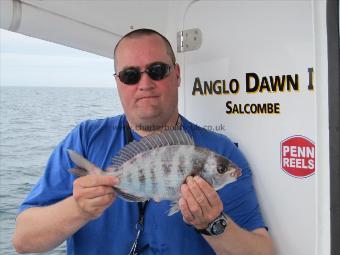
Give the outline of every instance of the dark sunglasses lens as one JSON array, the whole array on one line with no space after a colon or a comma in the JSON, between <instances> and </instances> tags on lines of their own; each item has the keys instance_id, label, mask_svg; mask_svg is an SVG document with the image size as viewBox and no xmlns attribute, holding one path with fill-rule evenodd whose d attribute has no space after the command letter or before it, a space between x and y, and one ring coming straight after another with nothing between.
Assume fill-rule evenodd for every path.
<instances>
[{"instance_id":1,"label":"dark sunglasses lens","mask_svg":"<svg viewBox=\"0 0 340 255\"><path fill-rule=\"evenodd\" d=\"M120 72L119 73L119 79L124 83L128 85L132 85L138 83L139 79L140 81L141 74L140 70L139 70L135 68L128 68L130 69L126 69Z\"/></svg>"},{"instance_id":2,"label":"dark sunglasses lens","mask_svg":"<svg viewBox=\"0 0 340 255\"><path fill-rule=\"evenodd\" d=\"M148 69L148 75L149 75L151 79L156 80L161 80L166 76L169 74L170 68L171 67L166 64L153 64L155 65L151 65Z\"/></svg>"}]
</instances>

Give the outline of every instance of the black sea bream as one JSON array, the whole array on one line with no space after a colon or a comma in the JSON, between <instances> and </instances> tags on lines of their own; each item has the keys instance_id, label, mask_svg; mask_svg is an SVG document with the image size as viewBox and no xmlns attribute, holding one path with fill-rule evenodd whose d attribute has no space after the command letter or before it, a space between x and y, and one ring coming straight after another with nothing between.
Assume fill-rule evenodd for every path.
<instances>
[{"instance_id":1,"label":"black sea bream","mask_svg":"<svg viewBox=\"0 0 340 255\"><path fill-rule=\"evenodd\" d=\"M173 206L169 212L169 216L178 211L178 207L177 203L180 197L180 187L185 181L188 176L200 176L213 186L215 191L230 183L235 181L241 174L241 169L225 157L205 148L195 146L193 139L186 133L181 130L169 130L142 138L139 142L134 141L125 146L113 159L113 165L104 171L94 170L93 164L83 157L72 150L68 151L70 158L78 166L68 170L78 176L83 176L88 174L111 175L119 177L120 183L114 187L118 195L124 199L133 202L139 202L153 199L156 201L165 200L169 200L173 202Z\"/></svg>"}]
</instances>

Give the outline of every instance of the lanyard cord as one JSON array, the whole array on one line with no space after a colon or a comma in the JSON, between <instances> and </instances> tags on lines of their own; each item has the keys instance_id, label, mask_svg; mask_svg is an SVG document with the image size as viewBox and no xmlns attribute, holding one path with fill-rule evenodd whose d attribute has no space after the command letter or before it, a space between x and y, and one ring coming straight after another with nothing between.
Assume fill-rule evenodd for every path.
<instances>
[{"instance_id":1,"label":"lanyard cord","mask_svg":"<svg viewBox=\"0 0 340 255\"><path fill-rule=\"evenodd\" d=\"M138 220L136 224L137 234L136 238L133 244L129 253L129 255L136 255L137 253L137 246L140 236L144 229L144 217L145 211L148 201L148 200L144 202L138 202L139 216ZM125 120L124 130L125 136L125 143L127 144L133 141L134 140L131 131L131 129L127 121ZM142 247L140 252L141 252L146 249L149 245L148 244L143 247Z\"/></svg>"}]
</instances>

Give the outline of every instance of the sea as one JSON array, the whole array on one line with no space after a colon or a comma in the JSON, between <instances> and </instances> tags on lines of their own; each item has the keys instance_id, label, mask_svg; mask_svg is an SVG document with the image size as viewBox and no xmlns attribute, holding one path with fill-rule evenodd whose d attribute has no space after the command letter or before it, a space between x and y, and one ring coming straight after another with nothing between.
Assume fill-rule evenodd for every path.
<instances>
[{"instance_id":1,"label":"sea","mask_svg":"<svg viewBox=\"0 0 340 255\"><path fill-rule=\"evenodd\" d=\"M42 174L49 156L57 144L79 123L88 119L99 119L123 113L116 88L76 88L28 87L0 87L0 254L8 255L17 254L12 245L12 238L15 226L15 220L18 207L36 183ZM41 254L66 255L66 245L64 243L52 251Z\"/></svg>"}]
</instances>

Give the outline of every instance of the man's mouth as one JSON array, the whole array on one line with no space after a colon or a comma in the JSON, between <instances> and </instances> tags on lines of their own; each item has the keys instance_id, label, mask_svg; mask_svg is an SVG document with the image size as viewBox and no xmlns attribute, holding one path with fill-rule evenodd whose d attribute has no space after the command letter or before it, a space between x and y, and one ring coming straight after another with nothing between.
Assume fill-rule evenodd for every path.
<instances>
[{"instance_id":1,"label":"man's mouth","mask_svg":"<svg viewBox=\"0 0 340 255\"><path fill-rule=\"evenodd\" d=\"M139 97L137 100L137 102L143 100L149 100L156 99L159 97L157 96L142 96L144 97Z\"/></svg>"}]
</instances>

